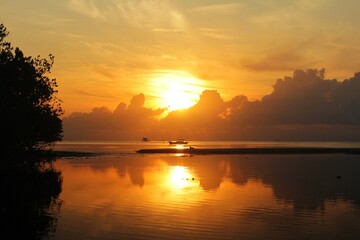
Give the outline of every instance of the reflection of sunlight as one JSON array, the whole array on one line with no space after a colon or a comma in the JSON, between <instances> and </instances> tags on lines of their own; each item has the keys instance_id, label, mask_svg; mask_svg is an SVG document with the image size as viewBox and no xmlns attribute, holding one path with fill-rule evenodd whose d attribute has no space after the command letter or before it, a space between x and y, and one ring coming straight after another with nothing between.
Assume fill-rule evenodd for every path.
<instances>
[{"instance_id":1,"label":"reflection of sunlight","mask_svg":"<svg viewBox=\"0 0 360 240\"><path fill-rule=\"evenodd\" d=\"M169 177L170 185L175 188L180 189L192 186L193 184L194 186L194 181L195 179L193 175L192 177L188 169L188 168L181 166L172 166L174 167L170 167L170 173Z\"/></svg>"},{"instance_id":2,"label":"reflection of sunlight","mask_svg":"<svg viewBox=\"0 0 360 240\"><path fill-rule=\"evenodd\" d=\"M182 157L189 156L187 154L183 153L175 153L177 154L173 154L177 157Z\"/></svg>"},{"instance_id":3,"label":"reflection of sunlight","mask_svg":"<svg viewBox=\"0 0 360 240\"><path fill-rule=\"evenodd\" d=\"M185 149L186 148L185 145L181 144L176 144L175 147L177 149Z\"/></svg>"}]
</instances>

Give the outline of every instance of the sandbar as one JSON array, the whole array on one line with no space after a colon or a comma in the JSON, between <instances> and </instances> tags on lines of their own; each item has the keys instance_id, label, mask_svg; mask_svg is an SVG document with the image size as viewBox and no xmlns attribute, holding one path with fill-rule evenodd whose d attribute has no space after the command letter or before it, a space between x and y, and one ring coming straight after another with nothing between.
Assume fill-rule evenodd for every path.
<instances>
[{"instance_id":1,"label":"sandbar","mask_svg":"<svg viewBox=\"0 0 360 240\"><path fill-rule=\"evenodd\" d=\"M279 147L273 148L259 147L255 147L251 148L183 148L179 149L173 148L167 148L145 149L141 149L137 151L137 153L146 154L166 153L173 154L179 153L190 154L198 154L202 155L211 154L360 154L360 148L341 148L309 147Z\"/></svg>"}]
</instances>

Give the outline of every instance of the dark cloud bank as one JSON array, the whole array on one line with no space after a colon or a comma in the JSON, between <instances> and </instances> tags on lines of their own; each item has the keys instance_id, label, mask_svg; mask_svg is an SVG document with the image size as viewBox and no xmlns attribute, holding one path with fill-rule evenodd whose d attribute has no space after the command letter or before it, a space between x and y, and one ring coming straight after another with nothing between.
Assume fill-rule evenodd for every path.
<instances>
[{"instance_id":1,"label":"dark cloud bank","mask_svg":"<svg viewBox=\"0 0 360 240\"><path fill-rule=\"evenodd\" d=\"M360 140L360 73L356 73L353 78L342 81L324 79L325 71L314 69L295 71L292 77L285 77L276 81L271 94L265 96L259 101L249 101L246 96L239 95L228 101L224 101L216 90L205 90L202 94L198 103L189 109L174 111L164 118L159 120L158 116L166 110L160 109L155 110L144 107L145 97L142 93L133 97L129 105L121 103L113 112L105 107L95 108L90 113L74 113L64 119L64 140L138 140L145 136L155 140L166 140L181 137L193 140L301 140L305 141L314 140L341 141L347 140L351 141Z\"/></svg>"}]
</instances>

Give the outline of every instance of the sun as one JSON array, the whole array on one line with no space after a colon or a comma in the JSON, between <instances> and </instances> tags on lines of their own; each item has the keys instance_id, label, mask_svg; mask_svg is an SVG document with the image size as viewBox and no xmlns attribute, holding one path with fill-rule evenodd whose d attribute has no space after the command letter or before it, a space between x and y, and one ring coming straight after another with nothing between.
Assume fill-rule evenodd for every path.
<instances>
[{"instance_id":1,"label":"sun","mask_svg":"<svg viewBox=\"0 0 360 240\"><path fill-rule=\"evenodd\" d=\"M162 107L166 107L170 111L188 108L196 104L199 99L201 93L204 89L202 86L202 81L191 74L185 71L163 70L164 71L159 71L152 75L150 82L153 94L158 97L158 104Z\"/></svg>"}]
</instances>

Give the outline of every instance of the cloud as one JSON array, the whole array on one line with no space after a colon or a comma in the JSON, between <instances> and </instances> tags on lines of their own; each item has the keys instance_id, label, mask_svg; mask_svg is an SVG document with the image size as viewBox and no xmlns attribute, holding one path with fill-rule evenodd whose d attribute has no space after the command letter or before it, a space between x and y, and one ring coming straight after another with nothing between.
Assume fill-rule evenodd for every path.
<instances>
[{"instance_id":1,"label":"cloud","mask_svg":"<svg viewBox=\"0 0 360 240\"><path fill-rule=\"evenodd\" d=\"M100 107L94 108L90 113L72 113L70 116L63 119L65 139L70 140L129 140L140 139L140 138L149 134L155 129L156 122L155 118L163 113L164 109L153 110L144 107L145 97L142 93L133 97L128 106L124 103L120 103L114 111L112 111L105 107Z\"/></svg>"},{"instance_id":2,"label":"cloud","mask_svg":"<svg viewBox=\"0 0 360 240\"><path fill-rule=\"evenodd\" d=\"M186 26L186 17L172 5L171 5L169 1L161 0L112 0L108 1L96 0L70 0L68 5L71 10L94 19L105 21L112 21L121 19L125 21L128 25L139 28L162 29L184 30Z\"/></svg>"},{"instance_id":3,"label":"cloud","mask_svg":"<svg viewBox=\"0 0 360 240\"><path fill-rule=\"evenodd\" d=\"M166 118L162 120L162 126L169 128L176 126L183 128L192 127L209 127L221 125L222 117L221 119L220 115L225 109L225 103L218 92L215 90L205 90L201 95L198 103L188 109L184 110L177 110L169 113L169 114Z\"/></svg>"},{"instance_id":4,"label":"cloud","mask_svg":"<svg viewBox=\"0 0 360 240\"><path fill-rule=\"evenodd\" d=\"M318 9L324 6L324 4L328 4L330 3L326 0L319 0L315 1L309 0L300 0L295 2L295 5L298 5L302 10L317 9Z\"/></svg>"},{"instance_id":5,"label":"cloud","mask_svg":"<svg viewBox=\"0 0 360 240\"><path fill-rule=\"evenodd\" d=\"M309 62L305 59L308 59L306 55L310 51L309 46L311 43L311 41L303 41L294 46L285 46L277 47L271 50L262 53L263 56L257 59L242 59L240 62L240 66L248 70L255 71L268 71L266 72L275 71L291 71L294 69L302 69L310 65L314 65L316 62Z\"/></svg>"},{"instance_id":6,"label":"cloud","mask_svg":"<svg viewBox=\"0 0 360 240\"><path fill-rule=\"evenodd\" d=\"M201 28L199 29L202 34L202 35L218 39L227 40L234 39L234 36L231 36L231 34L229 32L225 31L222 29L221 30L213 28Z\"/></svg>"},{"instance_id":7,"label":"cloud","mask_svg":"<svg viewBox=\"0 0 360 240\"><path fill-rule=\"evenodd\" d=\"M268 55L259 60L247 60L241 65L247 69L254 71L284 71L292 69L294 69L294 66L298 65L303 59L300 54L299 54L295 52L279 52L277 53Z\"/></svg>"},{"instance_id":8,"label":"cloud","mask_svg":"<svg viewBox=\"0 0 360 240\"><path fill-rule=\"evenodd\" d=\"M98 18L103 19L104 17L103 13L100 10L94 3L92 0L70 0L69 3L69 7L74 11L95 19Z\"/></svg>"},{"instance_id":9,"label":"cloud","mask_svg":"<svg viewBox=\"0 0 360 240\"><path fill-rule=\"evenodd\" d=\"M184 15L182 14L171 5L170 5L169 1L159 0L140 0L136 1L130 0L123 0L121 1L114 1L114 3L120 16L129 24L141 28L145 27L155 29L173 29L180 30L186 28L186 20Z\"/></svg>"},{"instance_id":10,"label":"cloud","mask_svg":"<svg viewBox=\"0 0 360 240\"><path fill-rule=\"evenodd\" d=\"M197 13L212 14L227 14L238 11L239 10L242 8L242 4L236 3L228 3L226 4L220 4L206 5L189 9L189 11Z\"/></svg>"},{"instance_id":11,"label":"cloud","mask_svg":"<svg viewBox=\"0 0 360 240\"><path fill-rule=\"evenodd\" d=\"M65 139L84 140L135 140L145 136L158 140L171 139L181 136L193 140L295 140L360 140L360 94L360 73L356 73L353 77L340 82L334 79L325 79L325 69L296 70L292 77L285 76L274 84L272 93L263 97L260 101L249 101L246 96L239 95L228 101L224 101L217 90L204 90L196 104L188 109L170 112L165 118L158 119L165 109L152 110L144 107L145 97L142 93L133 97L129 105L121 103L113 112L104 107L94 109L89 113L75 113L64 119Z\"/></svg>"},{"instance_id":12,"label":"cloud","mask_svg":"<svg viewBox=\"0 0 360 240\"><path fill-rule=\"evenodd\" d=\"M119 99L118 97L110 95L107 94L107 95L96 94L82 90L78 89L74 90L75 93L83 96L96 97L94 98L109 99L115 100Z\"/></svg>"},{"instance_id":13,"label":"cloud","mask_svg":"<svg viewBox=\"0 0 360 240\"><path fill-rule=\"evenodd\" d=\"M353 78L340 82L336 80L325 80L325 70L310 69L308 70L299 70L295 71L293 77L286 77L277 81L273 87L273 92L265 97L259 102L249 102L238 111L232 117L237 118L238 121L244 124L289 125L324 124L330 125L335 124L349 125L360 124L360 113L356 110L360 105L360 97L358 93L360 90L360 73L355 74Z\"/></svg>"}]
</instances>

